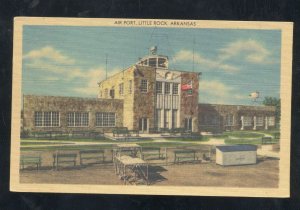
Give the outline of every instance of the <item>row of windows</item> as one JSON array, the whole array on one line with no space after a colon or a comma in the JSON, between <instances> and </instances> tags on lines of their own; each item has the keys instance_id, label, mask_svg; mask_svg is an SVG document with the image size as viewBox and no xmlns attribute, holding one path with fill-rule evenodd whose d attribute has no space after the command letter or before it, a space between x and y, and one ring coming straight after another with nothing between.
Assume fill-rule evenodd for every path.
<instances>
[{"instance_id":1,"label":"row of windows","mask_svg":"<svg viewBox=\"0 0 300 210\"><path fill-rule=\"evenodd\" d=\"M36 111L34 114L34 123L36 127L59 127L60 125L60 113L58 112L46 112ZM70 127L88 127L89 125L89 112L69 112L68 111L66 121L67 119L67 126ZM100 127L114 127L116 123L116 114L111 112L97 112L95 115L96 119L95 126Z\"/></svg>"},{"instance_id":2,"label":"row of windows","mask_svg":"<svg viewBox=\"0 0 300 210\"><path fill-rule=\"evenodd\" d=\"M35 122L35 126L44 127L55 127L59 126L60 116L59 117L59 112L35 112L34 117Z\"/></svg>"},{"instance_id":3,"label":"row of windows","mask_svg":"<svg viewBox=\"0 0 300 210\"><path fill-rule=\"evenodd\" d=\"M161 94L163 93L163 83L164 85L164 94L171 94L171 86L172 88L172 94L174 95L178 95L179 89L179 84L177 83L172 83L164 82L166 83L160 82L156 82L156 93ZM140 91L144 93L148 92L148 80L144 79L142 79L140 85ZM104 91L104 97L107 98L108 98L108 93L111 98L114 98L115 94L114 87L114 85L110 91L108 91L107 87ZM119 95L124 95L124 83L120 83L119 86ZM132 92L132 80L129 80L128 89L130 95ZM101 90L100 92L100 98L102 98L103 97L102 92Z\"/></svg>"},{"instance_id":4,"label":"row of windows","mask_svg":"<svg viewBox=\"0 0 300 210\"><path fill-rule=\"evenodd\" d=\"M164 94L171 94L171 83L172 85L172 93L173 95L177 95L178 94L178 90L179 84L177 83L173 83L165 82L164 85ZM163 92L163 82L156 82L156 93L158 94L162 94Z\"/></svg>"},{"instance_id":5,"label":"row of windows","mask_svg":"<svg viewBox=\"0 0 300 210\"><path fill-rule=\"evenodd\" d=\"M104 91L104 96L102 92L101 90L100 92L100 98L109 98L107 97L114 98L115 96L115 88L113 85L112 88L109 90L107 87ZM141 80L140 89L141 92L148 92L148 80ZM124 83L120 83L118 87L119 89L119 95L123 96L124 94ZM128 90L129 94L132 94L132 89L133 91L132 84L132 80L129 80L128 83Z\"/></svg>"},{"instance_id":6,"label":"row of windows","mask_svg":"<svg viewBox=\"0 0 300 210\"><path fill-rule=\"evenodd\" d=\"M201 116L201 123L208 125L214 125L218 124L219 120L219 119L218 115L214 114L209 114ZM225 119L224 124L226 126L233 126L234 124L234 115L230 114L229 114L225 116L224 121ZM243 118L243 122L244 126L253 126L254 124L254 118L251 116L244 116ZM257 116L256 119L256 126L263 126L264 124L264 117L262 116ZM275 124L275 117L271 116L266 118L269 126L274 126Z\"/></svg>"}]
</instances>

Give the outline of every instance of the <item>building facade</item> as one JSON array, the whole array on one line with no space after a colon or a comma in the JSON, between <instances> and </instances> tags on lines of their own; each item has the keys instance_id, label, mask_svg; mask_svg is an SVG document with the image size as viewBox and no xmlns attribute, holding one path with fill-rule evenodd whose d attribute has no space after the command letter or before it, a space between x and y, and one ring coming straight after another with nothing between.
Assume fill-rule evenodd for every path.
<instances>
[{"instance_id":1,"label":"building facade","mask_svg":"<svg viewBox=\"0 0 300 210\"><path fill-rule=\"evenodd\" d=\"M265 106L222 105L204 104L199 104L199 81L201 73L181 71L169 69L167 56L157 55L156 51L139 60L137 63L98 83L99 87L98 98L93 99L70 97L41 96L25 95L23 99L22 122L22 130L35 131L60 130L66 132L70 132L74 130L90 130L110 132L116 127L126 127L130 130L138 130L143 133L150 133L152 130L159 131L167 129L182 128L196 132L202 131L217 132L221 132L227 130L249 130L270 129L275 127L275 107Z\"/></svg>"},{"instance_id":2,"label":"building facade","mask_svg":"<svg viewBox=\"0 0 300 210\"><path fill-rule=\"evenodd\" d=\"M168 57L154 54L145 57L134 65L114 75L99 83L99 92L98 97L105 99L122 99L124 102L124 116L123 125L129 129L137 129L141 132L149 132L150 129L160 130L161 129L169 129L182 127L197 132L198 130L198 99L199 73L170 70L168 67Z\"/></svg>"}]
</instances>

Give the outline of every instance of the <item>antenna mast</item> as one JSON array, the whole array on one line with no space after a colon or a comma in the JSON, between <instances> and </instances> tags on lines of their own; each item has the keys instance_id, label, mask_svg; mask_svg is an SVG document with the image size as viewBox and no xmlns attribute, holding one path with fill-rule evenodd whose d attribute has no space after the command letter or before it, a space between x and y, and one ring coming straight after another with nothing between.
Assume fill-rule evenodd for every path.
<instances>
[{"instance_id":1,"label":"antenna mast","mask_svg":"<svg viewBox=\"0 0 300 210\"><path fill-rule=\"evenodd\" d=\"M193 65L192 70L194 73L194 54L195 48L194 50L195 46L195 35L193 38Z\"/></svg>"},{"instance_id":2,"label":"antenna mast","mask_svg":"<svg viewBox=\"0 0 300 210\"><path fill-rule=\"evenodd\" d=\"M106 65L106 80L107 78L107 57L108 57L106 53L106 61L105 59Z\"/></svg>"}]
</instances>

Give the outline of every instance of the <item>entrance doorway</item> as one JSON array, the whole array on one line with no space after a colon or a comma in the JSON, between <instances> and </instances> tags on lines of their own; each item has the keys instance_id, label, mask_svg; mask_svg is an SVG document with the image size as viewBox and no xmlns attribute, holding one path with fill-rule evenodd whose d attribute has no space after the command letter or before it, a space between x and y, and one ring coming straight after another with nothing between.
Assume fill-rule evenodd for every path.
<instances>
[{"instance_id":1,"label":"entrance doorway","mask_svg":"<svg viewBox=\"0 0 300 210\"><path fill-rule=\"evenodd\" d=\"M184 125L185 125L185 129L191 131L192 131L192 118L185 118Z\"/></svg>"},{"instance_id":2,"label":"entrance doorway","mask_svg":"<svg viewBox=\"0 0 300 210\"><path fill-rule=\"evenodd\" d=\"M143 133L148 131L148 118L140 118L139 121L139 131Z\"/></svg>"}]
</instances>

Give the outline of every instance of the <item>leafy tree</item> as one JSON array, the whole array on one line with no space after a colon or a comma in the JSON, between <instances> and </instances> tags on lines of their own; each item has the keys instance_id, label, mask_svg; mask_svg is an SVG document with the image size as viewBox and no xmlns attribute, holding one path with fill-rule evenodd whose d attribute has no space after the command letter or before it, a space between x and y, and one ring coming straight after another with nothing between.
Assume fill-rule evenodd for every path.
<instances>
[{"instance_id":1,"label":"leafy tree","mask_svg":"<svg viewBox=\"0 0 300 210\"><path fill-rule=\"evenodd\" d=\"M276 123L279 123L280 122L281 112L281 100L279 98L273 97L265 97L263 101L263 104L267 106L275 106L275 117Z\"/></svg>"}]
</instances>

